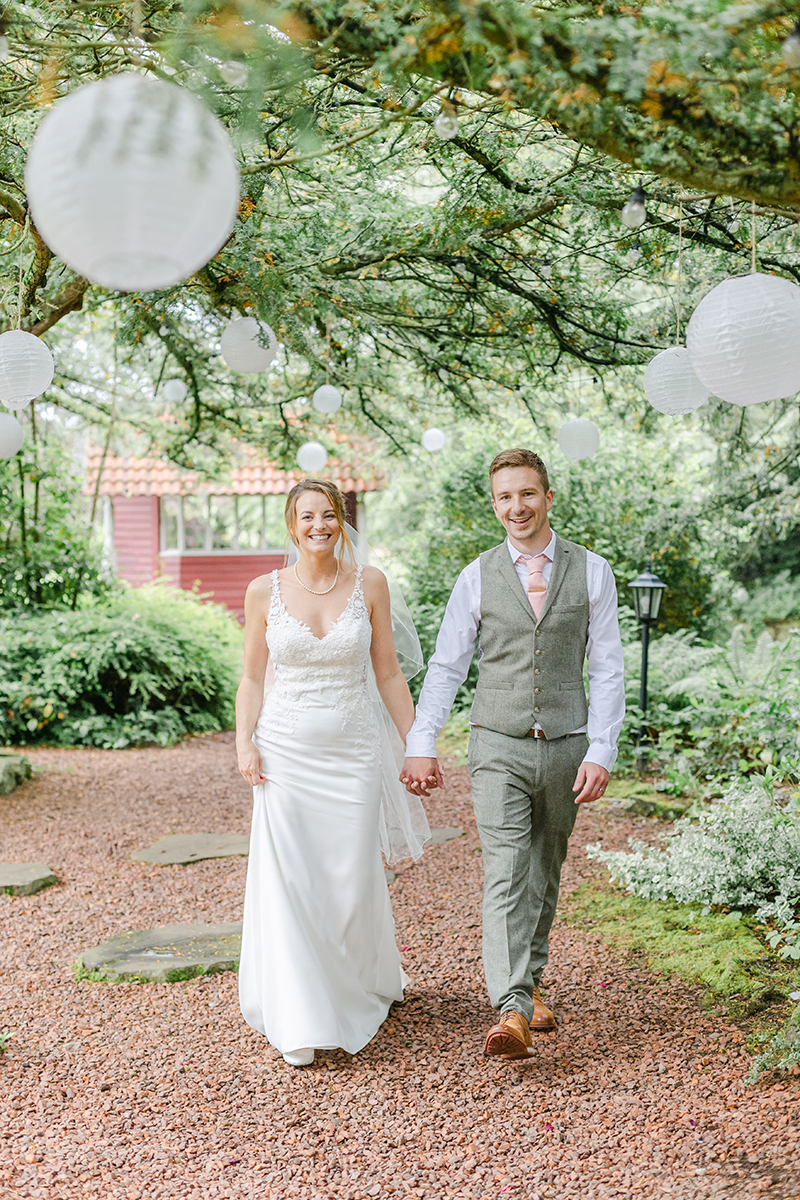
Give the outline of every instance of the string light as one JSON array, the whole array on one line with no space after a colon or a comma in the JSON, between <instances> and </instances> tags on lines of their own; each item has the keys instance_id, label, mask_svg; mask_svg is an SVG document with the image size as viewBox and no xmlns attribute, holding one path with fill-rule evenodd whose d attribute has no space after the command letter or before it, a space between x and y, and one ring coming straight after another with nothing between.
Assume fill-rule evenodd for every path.
<instances>
[{"instance_id":1,"label":"string light","mask_svg":"<svg viewBox=\"0 0 800 1200\"><path fill-rule=\"evenodd\" d=\"M454 107L448 102L443 100L441 110L433 122L433 129L437 136L443 140L452 140L458 135L459 129L459 123Z\"/></svg>"},{"instance_id":2,"label":"string light","mask_svg":"<svg viewBox=\"0 0 800 1200\"><path fill-rule=\"evenodd\" d=\"M781 53L782 59L786 66L792 69L800 68L800 21L795 23L792 33L783 41Z\"/></svg>"},{"instance_id":3,"label":"string light","mask_svg":"<svg viewBox=\"0 0 800 1200\"><path fill-rule=\"evenodd\" d=\"M644 202L646 198L646 194L640 183L632 191L629 199L622 209L620 216L621 222L627 227L633 229L639 229L645 222L647 216Z\"/></svg>"}]
</instances>

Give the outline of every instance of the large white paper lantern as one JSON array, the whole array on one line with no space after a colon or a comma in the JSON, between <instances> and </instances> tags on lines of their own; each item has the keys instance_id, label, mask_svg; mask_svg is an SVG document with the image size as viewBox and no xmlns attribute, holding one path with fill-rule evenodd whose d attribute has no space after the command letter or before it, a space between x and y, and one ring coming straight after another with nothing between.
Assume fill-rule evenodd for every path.
<instances>
[{"instance_id":1,"label":"large white paper lantern","mask_svg":"<svg viewBox=\"0 0 800 1200\"><path fill-rule=\"evenodd\" d=\"M230 368L240 374L252 374L264 371L275 361L278 351L277 338L270 326L251 317L232 319L224 330L221 337L221 351L223 359ZM268 344L266 348L258 339L259 328Z\"/></svg>"},{"instance_id":2,"label":"large white paper lantern","mask_svg":"<svg viewBox=\"0 0 800 1200\"><path fill-rule=\"evenodd\" d=\"M312 473L322 470L326 464L328 456L323 445L315 441L309 441L300 447L297 454L297 461L300 468L307 473Z\"/></svg>"},{"instance_id":3,"label":"large white paper lantern","mask_svg":"<svg viewBox=\"0 0 800 1200\"><path fill-rule=\"evenodd\" d=\"M709 390L697 377L692 369L687 348L682 346L675 346L662 351L651 360L644 373L644 389L647 400L657 411L670 415L682 415L695 410L708 399Z\"/></svg>"},{"instance_id":4,"label":"large white paper lantern","mask_svg":"<svg viewBox=\"0 0 800 1200\"><path fill-rule=\"evenodd\" d=\"M312 402L315 408L320 412L330 414L336 411L341 407L342 401L342 396L339 390L332 385L327 384L323 384L314 391L312 398Z\"/></svg>"},{"instance_id":5,"label":"large white paper lantern","mask_svg":"<svg viewBox=\"0 0 800 1200\"><path fill-rule=\"evenodd\" d=\"M185 397L188 391L187 386L183 380L175 378L165 381L162 390L163 394L166 400L171 403L180 403Z\"/></svg>"},{"instance_id":6,"label":"large white paper lantern","mask_svg":"<svg viewBox=\"0 0 800 1200\"><path fill-rule=\"evenodd\" d=\"M8 459L14 456L22 446L24 438L23 426L8 412L0 414L0 458Z\"/></svg>"},{"instance_id":7,"label":"large white paper lantern","mask_svg":"<svg viewBox=\"0 0 800 1200\"><path fill-rule=\"evenodd\" d=\"M724 280L700 301L687 327L687 345L692 369L711 393L727 402L741 406L793 396L800 390L800 287L783 277L755 273Z\"/></svg>"},{"instance_id":8,"label":"large white paper lantern","mask_svg":"<svg viewBox=\"0 0 800 1200\"><path fill-rule=\"evenodd\" d=\"M600 435L598 429L593 422L583 418L571 418L561 427L558 434L558 443L566 457L578 460L590 457L596 452L599 446Z\"/></svg>"},{"instance_id":9,"label":"large white paper lantern","mask_svg":"<svg viewBox=\"0 0 800 1200\"><path fill-rule=\"evenodd\" d=\"M444 448L446 440L444 432L437 428L429 428L423 432L421 440L422 447L430 452L436 452L440 451Z\"/></svg>"},{"instance_id":10,"label":"large white paper lantern","mask_svg":"<svg viewBox=\"0 0 800 1200\"><path fill-rule=\"evenodd\" d=\"M0 336L0 400L7 408L22 409L47 389L52 381L54 373L54 362L49 349L38 337L21 330L10 330Z\"/></svg>"},{"instance_id":11,"label":"large white paper lantern","mask_svg":"<svg viewBox=\"0 0 800 1200\"><path fill-rule=\"evenodd\" d=\"M26 189L35 225L50 248L72 268L102 287L130 292L171 287L194 273L214 256L232 231L239 203L239 170L225 127L191 92L174 84L133 73L125 73L82 86L58 103L41 122L29 151L25 174Z\"/></svg>"}]
</instances>

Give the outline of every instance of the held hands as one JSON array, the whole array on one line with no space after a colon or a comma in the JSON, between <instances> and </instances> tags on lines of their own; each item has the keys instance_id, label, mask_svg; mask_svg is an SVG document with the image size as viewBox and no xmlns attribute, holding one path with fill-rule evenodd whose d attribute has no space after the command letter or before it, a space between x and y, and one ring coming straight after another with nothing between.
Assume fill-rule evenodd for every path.
<instances>
[{"instance_id":1,"label":"held hands","mask_svg":"<svg viewBox=\"0 0 800 1200\"><path fill-rule=\"evenodd\" d=\"M576 805L598 799L605 793L609 778L609 772L603 767L591 762L584 761L580 765L573 788L574 792L579 792L575 799Z\"/></svg>"},{"instance_id":2,"label":"held hands","mask_svg":"<svg viewBox=\"0 0 800 1200\"><path fill-rule=\"evenodd\" d=\"M399 779L409 793L428 797L434 788L444 788L444 778L437 758L431 757L406 757Z\"/></svg>"},{"instance_id":3,"label":"held hands","mask_svg":"<svg viewBox=\"0 0 800 1200\"><path fill-rule=\"evenodd\" d=\"M260 754L252 742L248 742L246 746L237 747L238 768L246 782L252 786L260 785L266 781L266 777L263 773Z\"/></svg>"}]
</instances>

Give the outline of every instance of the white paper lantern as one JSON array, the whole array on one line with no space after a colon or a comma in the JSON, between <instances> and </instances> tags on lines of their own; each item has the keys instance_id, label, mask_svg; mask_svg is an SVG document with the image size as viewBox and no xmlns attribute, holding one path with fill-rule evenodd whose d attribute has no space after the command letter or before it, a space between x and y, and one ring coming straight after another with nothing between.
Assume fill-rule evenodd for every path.
<instances>
[{"instance_id":1,"label":"white paper lantern","mask_svg":"<svg viewBox=\"0 0 800 1200\"><path fill-rule=\"evenodd\" d=\"M577 460L590 457L598 450L600 437L599 431L592 421L581 418L572 418L563 425L558 434L558 443L566 457Z\"/></svg>"},{"instance_id":2,"label":"white paper lantern","mask_svg":"<svg viewBox=\"0 0 800 1200\"><path fill-rule=\"evenodd\" d=\"M9 413L0 413L0 458L8 459L14 456L22 446L24 438L24 431L22 425Z\"/></svg>"},{"instance_id":3,"label":"white paper lantern","mask_svg":"<svg viewBox=\"0 0 800 1200\"><path fill-rule=\"evenodd\" d=\"M695 410L708 399L709 390L697 377L691 367L688 350L682 346L675 346L662 351L651 360L644 373L644 391L648 402L659 412L670 415L682 415Z\"/></svg>"},{"instance_id":4,"label":"white paper lantern","mask_svg":"<svg viewBox=\"0 0 800 1200\"><path fill-rule=\"evenodd\" d=\"M103 287L128 292L172 287L205 265L226 241L236 218L239 199L239 172L233 148L223 125L186 88L133 73L125 73L82 86L57 104L41 122L28 155L25 176L27 194L36 226L49 247L73 269Z\"/></svg>"},{"instance_id":5,"label":"white paper lantern","mask_svg":"<svg viewBox=\"0 0 800 1200\"><path fill-rule=\"evenodd\" d=\"M185 398L188 390L186 384L180 379L174 378L165 382L162 389L163 394L166 400L171 403L179 403Z\"/></svg>"},{"instance_id":6,"label":"white paper lantern","mask_svg":"<svg viewBox=\"0 0 800 1200\"><path fill-rule=\"evenodd\" d=\"M459 134L459 123L457 115L454 111L443 108L436 117L433 122L433 128L438 137L444 140L452 140Z\"/></svg>"},{"instance_id":7,"label":"white paper lantern","mask_svg":"<svg viewBox=\"0 0 800 1200\"><path fill-rule=\"evenodd\" d=\"M329 414L335 412L341 407L342 401L342 396L338 389L332 385L324 384L317 388L313 394L312 398L312 402L315 408L320 412Z\"/></svg>"},{"instance_id":8,"label":"white paper lantern","mask_svg":"<svg viewBox=\"0 0 800 1200\"><path fill-rule=\"evenodd\" d=\"M741 406L794 396L800 389L800 287L782 277L755 273L724 280L700 301L687 327L687 344L691 365L696 375L711 393L727 402Z\"/></svg>"},{"instance_id":9,"label":"white paper lantern","mask_svg":"<svg viewBox=\"0 0 800 1200\"><path fill-rule=\"evenodd\" d=\"M297 454L297 461L300 469L308 473L314 473L323 469L327 461L328 456L324 446L315 441L309 441L300 447Z\"/></svg>"},{"instance_id":10,"label":"white paper lantern","mask_svg":"<svg viewBox=\"0 0 800 1200\"><path fill-rule=\"evenodd\" d=\"M38 337L21 330L10 330L0 336L0 400L8 409L22 409L47 389L52 381L54 373L54 362L49 349Z\"/></svg>"},{"instance_id":11,"label":"white paper lantern","mask_svg":"<svg viewBox=\"0 0 800 1200\"><path fill-rule=\"evenodd\" d=\"M440 451L444 448L446 440L445 434L437 428L429 428L423 432L421 440L422 447L431 452L436 452Z\"/></svg>"},{"instance_id":12,"label":"white paper lantern","mask_svg":"<svg viewBox=\"0 0 800 1200\"><path fill-rule=\"evenodd\" d=\"M221 334L221 351L223 359L230 368L240 374L253 374L266 370L276 359L278 351L277 338L270 326L251 317L232 319ZM258 339L259 327L268 343L268 348L264 347Z\"/></svg>"}]
</instances>

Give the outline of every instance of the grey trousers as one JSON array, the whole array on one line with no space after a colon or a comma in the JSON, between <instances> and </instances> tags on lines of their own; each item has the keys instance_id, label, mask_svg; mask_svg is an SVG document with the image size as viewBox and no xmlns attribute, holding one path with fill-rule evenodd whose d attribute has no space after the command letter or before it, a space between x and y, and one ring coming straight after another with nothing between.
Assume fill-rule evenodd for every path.
<instances>
[{"instance_id":1,"label":"grey trousers","mask_svg":"<svg viewBox=\"0 0 800 1200\"><path fill-rule=\"evenodd\" d=\"M503 1012L514 1009L530 1020L532 1013L532 988L538 984L548 957L548 939L557 904L561 870L577 814L573 784L589 743L584 734L553 740L513 737L481 727L471 728L468 757L474 809L481 843L484 873L483 930L483 964L491 1004Z\"/></svg>"}]
</instances>

